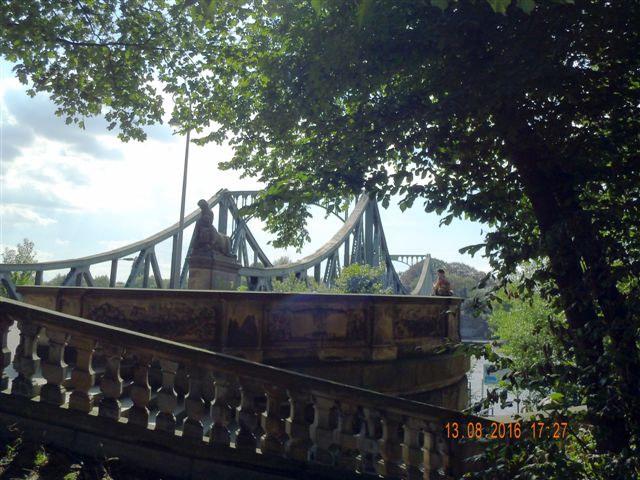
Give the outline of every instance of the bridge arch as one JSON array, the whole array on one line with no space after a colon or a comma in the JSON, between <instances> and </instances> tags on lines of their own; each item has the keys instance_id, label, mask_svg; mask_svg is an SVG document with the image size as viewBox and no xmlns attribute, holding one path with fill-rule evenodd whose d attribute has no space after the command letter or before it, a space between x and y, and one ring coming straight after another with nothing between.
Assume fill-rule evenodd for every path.
<instances>
[{"instance_id":1,"label":"bridge arch","mask_svg":"<svg viewBox=\"0 0 640 480\"><path fill-rule=\"evenodd\" d=\"M260 191L249 190L233 191L221 189L207 201L209 207L218 209L218 231L231 237L232 250L242 265L239 274L247 279L248 285L254 289L267 291L272 289L272 280L294 275L301 278L311 278L320 283L331 287L342 268L353 263L364 263L374 266L382 266L385 271L384 287L396 294L427 294L432 276L430 262L424 262L425 271L421 278L423 282L410 293L403 284L392 262L399 261L410 266L430 256L421 254L404 254L392 255L389 251L377 203L364 193L358 198L352 210L343 218L336 212L330 212L344 222L338 231L323 245L313 253L295 262L283 265L273 266L246 223L252 218L241 215L241 208L254 202ZM188 259L193 238L190 243L185 260L176 251L181 225L177 223L142 240L105 252L83 257L29 264L0 264L0 283L12 298L20 297L12 280L12 274L19 272L34 272L36 285L43 284L43 273L47 271L66 270L63 286L95 285L90 267L106 262L110 263L109 286L115 288L118 268L122 261L133 259L125 284L126 288L132 287L136 278L142 275L144 288L152 287L161 288L165 287L156 252L157 245L171 239L172 262L168 288L185 288L189 270ZM182 226L182 232L195 223L201 212L198 208L186 216ZM254 265L258 260L265 267L258 267ZM180 259L179 266L174 263L176 258Z\"/></svg>"}]
</instances>

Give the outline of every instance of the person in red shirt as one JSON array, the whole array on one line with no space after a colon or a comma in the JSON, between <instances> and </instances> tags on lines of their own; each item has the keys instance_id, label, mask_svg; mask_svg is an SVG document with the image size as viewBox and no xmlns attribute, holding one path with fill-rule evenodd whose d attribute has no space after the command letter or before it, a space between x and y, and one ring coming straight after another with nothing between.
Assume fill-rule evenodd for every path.
<instances>
[{"instance_id":1,"label":"person in red shirt","mask_svg":"<svg viewBox=\"0 0 640 480\"><path fill-rule=\"evenodd\" d=\"M436 281L433 285L433 294L437 296L450 296L454 294L451 288L451 284L445 276L445 272L442 268L437 270L437 277Z\"/></svg>"}]
</instances>

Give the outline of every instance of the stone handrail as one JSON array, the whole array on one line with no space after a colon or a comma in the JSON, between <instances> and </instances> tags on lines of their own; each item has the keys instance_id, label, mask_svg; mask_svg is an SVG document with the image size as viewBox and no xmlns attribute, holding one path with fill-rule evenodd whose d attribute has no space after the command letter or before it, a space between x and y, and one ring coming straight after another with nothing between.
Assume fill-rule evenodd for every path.
<instances>
[{"instance_id":1,"label":"stone handrail","mask_svg":"<svg viewBox=\"0 0 640 480\"><path fill-rule=\"evenodd\" d=\"M406 478L453 478L457 445L445 437L443 424L448 421L482 421L455 411L393 397L244 360L10 300L0 301L1 378L0 387L4 395L29 399L113 421L115 429L124 421L153 435L175 435L175 441L242 450L252 455L268 456L326 465L339 470ZM15 321L20 331L20 343L14 352L8 348L7 333ZM310 405L314 408L313 422L304 414ZM11 362L18 374L12 380L8 374Z\"/></svg>"}]
</instances>

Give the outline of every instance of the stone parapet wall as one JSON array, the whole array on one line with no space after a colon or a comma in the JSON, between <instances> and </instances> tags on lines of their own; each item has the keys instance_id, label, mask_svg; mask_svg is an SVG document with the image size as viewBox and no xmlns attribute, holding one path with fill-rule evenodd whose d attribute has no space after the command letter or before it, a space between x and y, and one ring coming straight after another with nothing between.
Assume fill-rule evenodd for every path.
<instances>
[{"instance_id":1,"label":"stone parapet wall","mask_svg":"<svg viewBox=\"0 0 640 480\"><path fill-rule=\"evenodd\" d=\"M204 348L228 353L255 361L267 362L315 360L332 361L386 361L427 354L447 344L459 344L460 306L462 299L454 297L419 297L380 295L285 294L279 293L212 291L60 287L29 287L18 288L25 302L81 317Z\"/></svg>"}]
</instances>

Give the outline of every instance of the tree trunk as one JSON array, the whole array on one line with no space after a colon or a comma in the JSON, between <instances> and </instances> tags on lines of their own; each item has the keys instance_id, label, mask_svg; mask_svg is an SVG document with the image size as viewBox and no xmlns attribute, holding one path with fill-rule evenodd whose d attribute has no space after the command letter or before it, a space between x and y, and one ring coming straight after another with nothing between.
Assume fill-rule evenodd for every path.
<instances>
[{"instance_id":1,"label":"tree trunk","mask_svg":"<svg viewBox=\"0 0 640 480\"><path fill-rule=\"evenodd\" d=\"M602 311L603 319L607 326L608 333L611 339L610 351L617 374L620 378L620 385L621 393L631 419L627 426L636 435L640 434L640 353L637 342L636 325L627 305L627 300L617 287L616 279L613 274L608 260L607 253L600 234L594 229L593 224L587 214L582 208L576 194L571 202L575 217L576 237L574 241L587 266L587 276L592 286L593 295Z\"/></svg>"},{"instance_id":2,"label":"tree trunk","mask_svg":"<svg viewBox=\"0 0 640 480\"><path fill-rule=\"evenodd\" d=\"M571 234L565 213L553 191L554 180L543 168L545 158L534 149L512 149L511 160L517 169L526 194L531 203L540 228L544 249L550 260L552 274L559 288L562 303L575 347L577 365L584 370L583 382L587 395L587 405L591 419L596 428L596 440L600 451L618 452L629 445L631 433L622 413L629 413L629 397L624 394L626 401L621 405L617 398L608 398L603 393L602 380L611 377L610 365L603 363L604 344L603 340L610 331L607 324L599 318L596 302L607 295L615 296L608 287L607 292L595 297L587 273L597 269L599 279L607 273L601 264L602 260L595 265L587 264L587 271L583 270L581 263L581 254L587 245L599 245L598 239L591 236L582 236L577 243ZM585 255L585 260L593 261L599 256L592 253ZM604 411L618 411L619 415L604 415ZM628 392L626 382L622 379L621 389ZM612 279L608 277L605 285L609 285ZM617 320L617 309L613 314ZM608 301L607 312L611 305Z\"/></svg>"}]
</instances>

